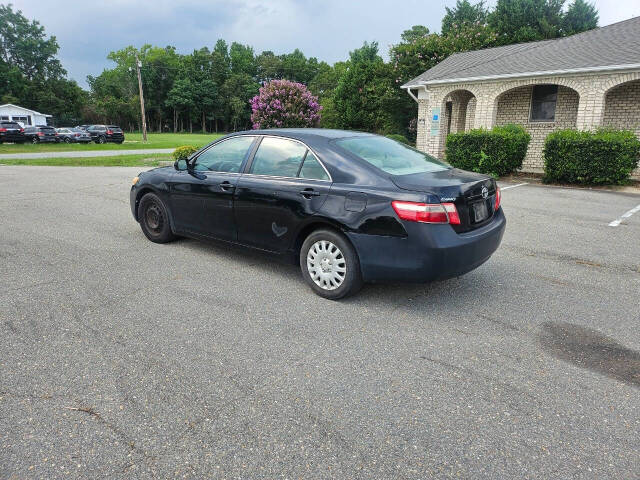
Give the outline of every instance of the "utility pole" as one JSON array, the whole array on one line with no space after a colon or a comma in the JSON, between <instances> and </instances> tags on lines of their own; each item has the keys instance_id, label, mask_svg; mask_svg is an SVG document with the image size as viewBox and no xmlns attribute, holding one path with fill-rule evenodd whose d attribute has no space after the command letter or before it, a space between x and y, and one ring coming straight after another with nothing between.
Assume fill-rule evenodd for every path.
<instances>
[{"instance_id":1,"label":"utility pole","mask_svg":"<svg viewBox=\"0 0 640 480\"><path fill-rule=\"evenodd\" d=\"M139 93L141 108L142 125L143 141L146 142L147 140L147 134L146 119L144 102L143 89L142 85L140 68L142 63L139 60L137 52L136 54L136 67L139 89Z\"/></svg>"}]
</instances>

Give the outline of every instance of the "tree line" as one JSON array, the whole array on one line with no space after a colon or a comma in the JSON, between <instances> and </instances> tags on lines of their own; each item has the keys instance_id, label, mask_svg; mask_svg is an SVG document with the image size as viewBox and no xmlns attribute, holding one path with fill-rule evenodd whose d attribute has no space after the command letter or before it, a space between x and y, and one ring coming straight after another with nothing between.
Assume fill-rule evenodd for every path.
<instances>
[{"instance_id":1,"label":"tree line","mask_svg":"<svg viewBox=\"0 0 640 480\"><path fill-rule=\"evenodd\" d=\"M345 60L331 65L314 57L306 57L300 49L279 56L270 50L257 53L252 46L218 40L212 48L204 47L182 55L173 46L160 47L147 44L138 49L132 46L107 54L114 66L103 71L100 75L88 77L89 91L85 92L72 81L66 79L64 70L55 56L59 48L54 37L47 38L38 22L30 22L9 6L0 6L0 82L3 103L15 103L53 114L59 122L116 123L128 129L140 129L138 88L135 64L137 55L140 59L148 127L153 131L232 131L251 127L250 101L258 92L259 87L272 79L285 79L306 84L322 105L321 127L355 129L388 134L397 133L411 137L415 136L416 104L398 87L454 53L521 42L556 38L595 28L598 23L598 14L594 6L584 0L573 0L567 6L564 0L499 0L492 10L481 1L458 0L453 8L447 8L439 33L432 33L425 26L417 25L403 32L398 43L390 47L388 62L382 59L377 42L364 42L361 47L350 52ZM34 38L39 48L31 48Z\"/></svg>"}]
</instances>

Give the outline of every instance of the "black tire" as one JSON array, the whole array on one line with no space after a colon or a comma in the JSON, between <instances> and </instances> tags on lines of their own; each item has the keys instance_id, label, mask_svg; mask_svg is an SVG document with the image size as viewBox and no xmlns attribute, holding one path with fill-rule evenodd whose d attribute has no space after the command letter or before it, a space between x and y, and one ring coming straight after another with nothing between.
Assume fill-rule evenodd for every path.
<instances>
[{"instance_id":1,"label":"black tire","mask_svg":"<svg viewBox=\"0 0 640 480\"><path fill-rule=\"evenodd\" d=\"M143 232L148 239L155 243L166 243L175 239L175 235L172 232L167 211L161 199L155 193L147 193L141 198L138 209L138 218Z\"/></svg>"},{"instance_id":2,"label":"black tire","mask_svg":"<svg viewBox=\"0 0 640 480\"><path fill-rule=\"evenodd\" d=\"M334 230L326 229L320 229L311 233L305 240L301 248L299 260L303 277L306 282L316 294L322 297L333 300L337 300L356 293L359 291L363 284L362 276L357 252L348 239L343 235ZM339 250L342 258L338 260L333 264L329 261L328 269L344 264L346 271L339 285L330 284L321 278L319 273L316 277L321 283L325 281L325 287L320 286L314 279L310 270L307 264L307 259L309 252L318 242L329 242Z\"/></svg>"},{"instance_id":3,"label":"black tire","mask_svg":"<svg viewBox=\"0 0 640 480\"><path fill-rule=\"evenodd\" d=\"M122 142L124 141L118 141L115 143L120 144L124 143Z\"/></svg>"},{"instance_id":4,"label":"black tire","mask_svg":"<svg viewBox=\"0 0 640 480\"><path fill-rule=\"evenodd\" d=\"M63 141L68 144L71 143L71 138L67 137L65 137Z\"/></svg>"},{"instance_id":5,"label":"black tire","mask_svg":"<svg viewBox=\"0 0 640 480\"><path fill-rule=\"evenodd\" d=\"M106 140L104 136L101 136L97 138L95 142L98 144L105 144L106 142Z\"/></svg>"},{"instance_id":6,"label":"black tire","mask_svg":"<svg viewBox=\"0 0 640 480\"><path fill-rule=\"evenodd\" d=\"M32 142L34 144L40 143L39 142L39 141L38 137L32 137L31 143Z\"/></svg>"}]
</instances>

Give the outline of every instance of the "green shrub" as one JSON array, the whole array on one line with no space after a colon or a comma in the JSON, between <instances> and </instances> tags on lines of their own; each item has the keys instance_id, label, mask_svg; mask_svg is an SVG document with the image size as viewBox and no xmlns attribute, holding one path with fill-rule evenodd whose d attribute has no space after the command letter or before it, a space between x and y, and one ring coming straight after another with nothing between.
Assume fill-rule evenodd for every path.
<instances>
[{"instance_id":1,"label":"green shrub","mask_svg":"<svg viewBox=\"0 0 640 480\"><path fill-rule=\"evenodd\" d=\"M492 130L477 129L464 133L457 133L448 135L446 145L446 159L448 163L457 168L497 176L501 176L511 173L520 168L525 157L530 139L529 135L522 126L516 125L496 126Z\"/></svg>"},{"instance_id":2,"label":"green shrub","mask_svg":"<svg viewBox=\"0 0 640 480\"><path fill-rule=\"evenodd\" d=\"M412 145L412 143L404 136L400 134L388 134L390 135L385 135L389 138L408 145Z\"/></svg>"},{"instance_id":3,"label":"green shrub","mask_svg":"<svg viewBox=\"0 0 640 480\"><path fill-rule=\"evenodd\" d=\"M631 131L603 130L595 132L568 130L557 131L548 135L545 142L544 153L545 172L543 180L547 182L554 182L588 184L617 184L624 183L638 163L640 155L640 142Z\"/></svg>"},{"instance_id":4,"label":"green shrub","mask_svg":"<svg viewBox=\"0 0 640 480\"><path fill-rule=\"evenodd\" d=\"M185 160L199 149L195 147L190 145L185 146L181 146L176 148L172 154L172 158L175 160Z\"/></svg>"}]
</instances>

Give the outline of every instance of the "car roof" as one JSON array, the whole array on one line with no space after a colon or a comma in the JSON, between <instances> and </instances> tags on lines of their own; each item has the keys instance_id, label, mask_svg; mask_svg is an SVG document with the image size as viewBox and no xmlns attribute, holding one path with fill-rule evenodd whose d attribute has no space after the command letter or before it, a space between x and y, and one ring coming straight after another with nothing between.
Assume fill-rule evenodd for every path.
<instances>
[{"instance_id":1,"label":"car roof","mask_svg":"<svg viewBox=\"0 0 640 480\"><path fill-rule=\"evenodd\" d=\"M273 135L280 136L302 140L309 138L332 140L333 139L360 136L370 136L374 134L366 132L331 129L313 128L284 128L280 129L262 129L242 131L233 135L248 134Z\"/></svg>"}]
</instances>

